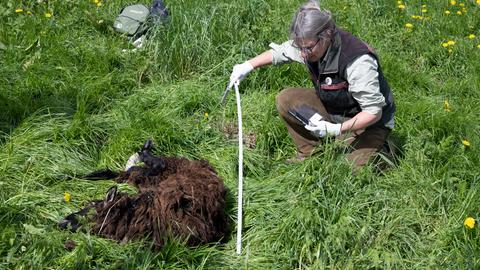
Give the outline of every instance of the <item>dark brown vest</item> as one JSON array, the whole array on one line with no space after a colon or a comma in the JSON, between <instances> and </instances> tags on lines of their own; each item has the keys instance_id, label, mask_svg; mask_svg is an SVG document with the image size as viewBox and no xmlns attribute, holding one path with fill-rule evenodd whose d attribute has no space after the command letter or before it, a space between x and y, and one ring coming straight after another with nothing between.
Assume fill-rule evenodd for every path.
<instances>
[{"instance_id":1,"label":"dark brown vest","mask_svg":"<svg viewBox=\"0 0 480 270\"><path fill-rule=\"evenodd\" d=\"M361 111L360 106L348 90L349 84L346 78L346 67L353 61L360 56L365 54L369 54L378 59L373 50L365 43L351 34L338 28L333 36L331 45L324 58L317 62L308 62L307 65L318 96L330 114L340 115L352 117ZM384 76L379 64L378 68L380 88L381 93L384 95L386 104L382 109L382 117L375 125L384 125L394 118L395 106L392 93Z\"/></svg>"}]
</instances>

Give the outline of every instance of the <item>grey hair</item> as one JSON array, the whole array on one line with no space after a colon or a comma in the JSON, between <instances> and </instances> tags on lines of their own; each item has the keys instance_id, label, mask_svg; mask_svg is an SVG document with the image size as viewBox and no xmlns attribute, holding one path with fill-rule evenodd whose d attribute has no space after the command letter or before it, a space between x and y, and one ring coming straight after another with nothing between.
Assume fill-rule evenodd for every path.
<instances>
[{"instance_id":1,"label":"grey hair","mask_svg":"<svg viewBox=\"0 0 480 270\"><path fill-rule=\"evenodd\" d=\"M331 13L327 10L321 8L318 2L314 0L310 0L301 6L297 11L293 17L292 22L290 28L290 39L307 38L318 38L323 31L334 28L335 26Z\"/></svg>"}]
</instances>

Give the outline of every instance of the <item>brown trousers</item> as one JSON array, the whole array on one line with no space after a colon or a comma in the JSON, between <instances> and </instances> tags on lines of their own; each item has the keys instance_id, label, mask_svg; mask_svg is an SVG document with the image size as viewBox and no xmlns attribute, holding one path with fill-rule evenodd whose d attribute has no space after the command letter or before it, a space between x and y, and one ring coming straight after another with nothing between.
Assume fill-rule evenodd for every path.
<instances>
[{"instance_id":1,"label":"brown trousers","mask_svg":"<svg viewBox=\"0 0 480 270\"><path fill-rule=\"evenodd\" d=\"M316 146L323 141L314 136L296 119L287 112L290 110L296 110L301 106L307 106L312 108L328 121L336 123L341 123L348 119L328 114L323 104L316 94L314 89L308 88L287 88L280 92L276 99L277 110L285 123L289 133L293 140L297 148L299 156L310 156L313 152ZM369 127L364 130L359 130L338 136L336 139L347 142L351 147L351 151L347 154L347 159L352 162L357 169L366 164L372 156L374 156L382 147L390 133L390 129L383 127Z\"/></svg>"}]
</instances>

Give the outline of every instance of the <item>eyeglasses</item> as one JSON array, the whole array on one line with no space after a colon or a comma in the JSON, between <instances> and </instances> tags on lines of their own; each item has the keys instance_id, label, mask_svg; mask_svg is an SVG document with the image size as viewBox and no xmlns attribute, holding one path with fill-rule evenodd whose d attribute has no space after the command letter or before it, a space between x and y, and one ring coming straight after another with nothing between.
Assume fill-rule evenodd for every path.
<instances>
[{"instance_id":1,"label":"eyeglasses","mask_svg":"<svg viewBox=\"0 0 480 270\"><path fill-rule=\"evenodd\" d=\"M305 54L308 55L312 53L314 48L315 48L322 39L318 39L313 45L306 47L296 47Z\"/></svg>"},{"instance_id":2,"label":"eyeglasses","mask_svg":"<svg viewBox=\"0 0 480 270\"><path fill-rule=\"evenodd\" d=\"M307 55L310 55L321 40L322 41L324 42L327 38L322 36L321 35L314 44L310 46L304 47L298 46L298 45L294 43L293 46L294 47L298 49L302 52Z\"/></svg>"},{"instance_id":3,"label":"eyeglasses","mask_svg":"<svg viewBox=\"0 0 480 270\"><path fill-rule=\"evenodd\" d=\"M331 30L327 30L324 35L319 36L318 40L313 45L306 47L304 47L298 46L294 41L293 46L298 49L302 52L307 55L310 55L318 44L321 41L325 42L331 34L332 33Z\"/></svg>"}]
</instances>

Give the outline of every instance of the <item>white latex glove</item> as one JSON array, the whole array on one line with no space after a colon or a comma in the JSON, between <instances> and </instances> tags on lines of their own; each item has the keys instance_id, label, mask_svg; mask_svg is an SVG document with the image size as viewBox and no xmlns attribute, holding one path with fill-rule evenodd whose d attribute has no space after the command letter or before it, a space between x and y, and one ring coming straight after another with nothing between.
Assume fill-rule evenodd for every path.
<instances>
[{"instance_id":1,"label":"white latex glove","mask_svg":"<svg viewBox=\"0 0 480 270\"><path fill-rule=\"evenodd\" d=\"M234 83L238 81L239 82L247 76L254 68L248 61L243 62L245 63L235 65L233 68L233 70L230 77L230 82L228 88L228 89L232 87L234 84Z\"/></svg>"},{"instance_id":2,"label":"white latex glove","mask_svg":"<svg viewBox=\"0 0 480 270\"><path fill-rule=\"evenodd\" d=\"M306 129L310 131L315 136L322 138L328 135L333 136L337 136L341 134L341 124L335 124L327 121L321 120L322 118L320 115L316 114L309 119L309 124L304 126Z\"/></svg>"}]
</instances>

